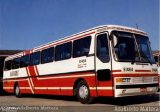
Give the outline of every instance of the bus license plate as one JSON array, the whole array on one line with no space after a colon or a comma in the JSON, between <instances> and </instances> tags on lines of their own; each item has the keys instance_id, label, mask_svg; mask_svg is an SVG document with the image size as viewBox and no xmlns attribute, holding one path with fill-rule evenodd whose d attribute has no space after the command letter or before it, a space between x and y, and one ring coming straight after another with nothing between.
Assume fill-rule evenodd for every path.
<instances>
[{"instance_id":1,"label":"bus license plate","mask_svg":"<svg viewBox=\"0 0 160 112\"><path fill-rule=\"evenodd\" d=\"M140 88L140 91L143 92L147 92L147 88Z\"/></svg>"}]
</instances>

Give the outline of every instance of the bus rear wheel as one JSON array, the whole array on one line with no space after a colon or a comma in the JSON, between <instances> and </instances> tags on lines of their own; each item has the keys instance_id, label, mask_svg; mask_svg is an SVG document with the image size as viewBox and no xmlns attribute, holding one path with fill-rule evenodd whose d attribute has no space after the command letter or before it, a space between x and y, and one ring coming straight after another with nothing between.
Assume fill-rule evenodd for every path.
<instances>
[{"instance_id":1,"label":"bus rear wheel","mask_svg":"<svg viewBox=\"0 0 160 112\"><path fill-rule=\"evenodd\" d=\"M93 101L93 97L91 96L89 88L86 82L87 81L81 80L78 84L76 90L76 95L79 101L83 104L88 104L92 102Z\"/></svg>"},{"instance_id":2,"label":"bus rear wheel","mask_svg":"<svg viewBox=\"0 0 160 112\"><path fill-rule=\"evenodd\" d=\"M17 98L21 97L20 88L18 84L16 84L14 88L14 93Z\"/></svg>"}]
</instances>

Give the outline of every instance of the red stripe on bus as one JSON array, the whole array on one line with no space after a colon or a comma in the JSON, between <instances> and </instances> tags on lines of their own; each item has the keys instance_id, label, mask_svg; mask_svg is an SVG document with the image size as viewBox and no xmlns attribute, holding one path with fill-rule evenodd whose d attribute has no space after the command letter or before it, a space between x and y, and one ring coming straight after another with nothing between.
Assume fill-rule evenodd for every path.
<instances>
[{"instance_id":1,"label":"red stripe on bus","mask_svg":"<svg viewBox=\"0 0 160 112\"><path fill-rule=\"evenodd\" d=\"M30 50L26 50L25 53L25 55L30 54Z\"/></svg>"},{"instance_id":2,"label":"red stripe on bus","mask_svg":"<svg viewBox=\"0 0 160 112\"><path fill-rule=\"evenodd\" d=\"M28 69L31 77L36 76L37 76L36 72L35 71L34 66L29 66Z\"/></svg>"},{"instance_id":3,"label":"red stripe on bus","mask_svg":"<svg viewBox=\"0 0 160 112\"><path fill-rule=\"evenodd\" d=\"M75 73L61 74L53 74L47 75L43 75L39 76L41 75L37 76L30 76L31 79L31 77L44 78L49 78L56 77L67 76L72 76L77 75L78 78L78 75L93 74L95 73L93 72L78 72L80 73ZM23 77L13 78L7 79L3 79L7 81L8 80L19 80L29 78L29 76L25 78ZM28 76L28 72L27 70L27 74ZM63 77L65 78L67 77ZM82 75L82 77L83 77L83 76Z\"/></svg>"},{"instance_id":4,"label":"red stripe on bus","mask_svg":"<svg viewBox=\"0 0 160 112\"><path fill-rule=\"evenodd\" d=\"M69 76L80 75L90 74L94 74L94 72L78 72L80 73L75 73L61 74L54 74L46 75L42 75L40 76L39 74L38 78L47 78L55 77L59 77L63 76L61 77L65 76ZM65 78L66 77L64 77L64 78Z\"/></svg>"},{"instance_id":5,"label":"red stripe on bus","mask_svg":"<svg viewBox=\"0 0 160 112\"><path fill-rule=\"evenodd\" d=\"M135 77L148 76L157 76L157 74L115 74L112 76L117 77Z\"/></svg>"},{"instance_id":6,"label":"red stripe on bus","mask_svg":"<svg viewBox=\"0 0 160 112\"><path fill-rule=\"evenodd\" d=\"M151 70L135 70L135 72L151 72Z\"/></svg>"},{"instance_id":7,"label":"red stripe on bus","mask_svg":"<svg viewBox=\"0 0 160 112\"><path fill-rule=\"evenodd\" d=\"M98 90L98 96L114 96L114 90Z\"/></svg>"},{"instance_id":8,"label":"red stripe on bus","mask_svg":"<svg viewBox=\"0 0 160 112\"><path fill-rule=\"evenodd\" d=\"M120 70L112 70L112 72L123 72Z\"/></svg>"},{"instance_id":9,"label":"red stripe on bus","mask_svg":"<svg viewBox=\"0 0 160 112\"><path fill-rule=\"evenodd\" d=\"M32 91L34 87L32 87L32 84L31 84L33 81L32 81L32 78L30 78L31 73L30 73L29 68L27 69L27 67L26 67L27 75L28 75L28 84L29 84L29 86L31 86L32 89ZM29 74L30 74L30 75ZM34 91L33 91L34 92Z\"/></svg>"},{"instance_id":10,"label":"red stripe on bus","mask_svg":"<svg viewBox=\"0 0 160 112\"><path fill-rule=\"evenodd\" d=\"M27 68L26 66L26 71L29 78L29 70L28 72Z\"/></svg>"},{"instance_id":11,"label":"red stripe on bus","mask_svg":"<svg viewBox=\"0 0 160 112\"><path fill-rule=\"evenodd\" d=\"M15 78L3 79L3 81L14 80L25 80L26 78L27 77L23 78L25 77L21 77L19 78Z\"/></svg>"},{"instance_id":12,"label":"red stripe on bus","mask_svg":"<svg viewBox=\"0 0 160 112\"><path fill-rule=\"evenodd\" d=\"M36 69L37 76L39 76L39 72L37 66L35 66L35 71Z\"/></svg>"}]
</instances>

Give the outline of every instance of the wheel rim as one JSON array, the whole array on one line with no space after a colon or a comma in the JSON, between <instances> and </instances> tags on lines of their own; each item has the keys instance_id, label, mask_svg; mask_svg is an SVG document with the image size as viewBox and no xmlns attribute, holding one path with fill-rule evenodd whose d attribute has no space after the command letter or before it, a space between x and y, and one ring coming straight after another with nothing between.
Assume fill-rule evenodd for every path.
<instances>
[{"instance_id":1,"label":"wheel rim","mask_svg":"<svg viewBox=\"0 0 160 112\"><path fill-rule=\"evenodd\" d=\"M83 99L87 98L89 92L87 86L84 85L80 87L79 90L79 96Z\"/></svg>"},{"instance_id":2,"label":"wheel rim","mask_svg":"<svg viewBox=\"0 0 160 112\"><path fill-rule=\"evenodd\" d=\"M17 85L15 91L16 95L19 95L19 91L20 91L18 86Z\"/></svg>"}]
</instances>

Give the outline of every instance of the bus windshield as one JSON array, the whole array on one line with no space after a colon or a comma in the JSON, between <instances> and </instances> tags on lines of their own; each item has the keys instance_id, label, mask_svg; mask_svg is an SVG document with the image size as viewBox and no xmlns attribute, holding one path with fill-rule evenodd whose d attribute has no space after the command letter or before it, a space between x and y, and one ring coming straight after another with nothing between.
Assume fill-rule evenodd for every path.
<instances>
[{"instance_id":1,"label":"bus windshield","mask_svg":"<svg viewBox=\"0 0 160 112\"><path fill-rule=\"evenodd\" d=\"M141 62L146 62L155 63L154 59L152 55L152 53L150 47L150 43L148 37L147 37L140 35L135 35L135 36L137 43L141 58Z\"/></svg>"},{"instance_id":2,"label":"bus windshield","mask_svg":"<svg viewBox=\"0 0 160 112\"><path fill-rule=\"evenodd\" d=\"M154 63L154 59L152 55L149 43L149 41L148 37L143 36L135 34L123 32L116 31L112 32L112 35L115 35L117 40L116 41L116 45L113 39L112 43L114 43L113 47L115 54L116 59L119 61L126 62L126 61L129 62L139 62Z\"/></svg>"}]
</instances>

